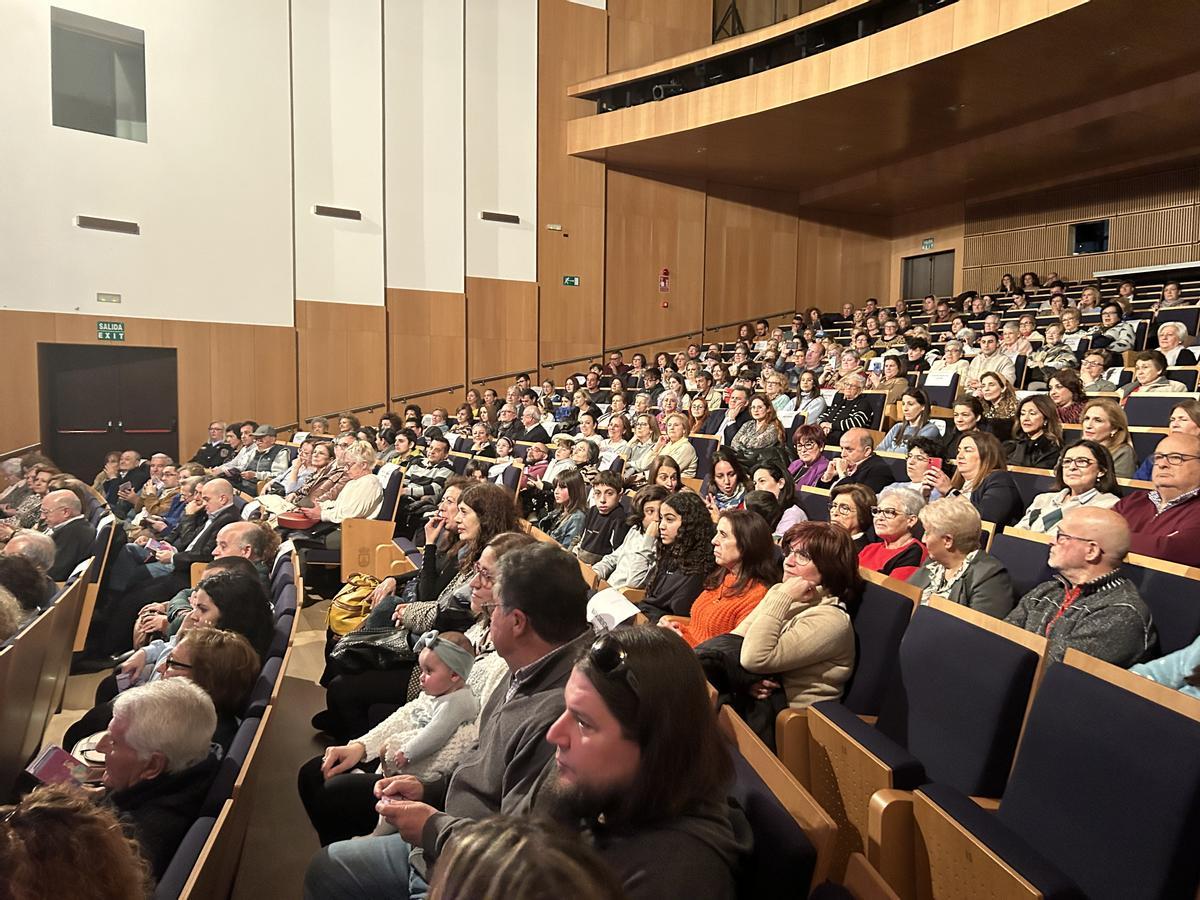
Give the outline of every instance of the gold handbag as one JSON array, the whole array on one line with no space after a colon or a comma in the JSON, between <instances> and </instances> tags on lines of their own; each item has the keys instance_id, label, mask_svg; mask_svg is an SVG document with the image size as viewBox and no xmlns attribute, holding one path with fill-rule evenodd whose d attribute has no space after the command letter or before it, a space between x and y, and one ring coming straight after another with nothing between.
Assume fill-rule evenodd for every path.
<instances>
[{"instance_id":1,"label":"gold handbag","mask_svg":"<svg viewBox=\"0 0 1200 900\"><path fill-rule=\"evenodd\" d=\"M343 587L332 600L327 617L327 628L335 634L342 636L358 628L371 610L370 597L380 581L370 574L354 573Z\"/></svg>"}]
</instances>

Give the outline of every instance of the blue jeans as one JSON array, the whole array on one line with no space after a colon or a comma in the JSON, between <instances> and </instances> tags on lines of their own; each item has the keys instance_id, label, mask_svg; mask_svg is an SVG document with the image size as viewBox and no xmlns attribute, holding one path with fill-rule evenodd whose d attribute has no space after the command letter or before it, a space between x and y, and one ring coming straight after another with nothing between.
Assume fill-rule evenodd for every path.
<instances>
[{"instance_id":1,"label":"blue jeans","mask_svg":"<svg viewBox=\"0 0 1200 900\"><path fill-rule=\"evenodd\" d=\"M394 834L334 843L319 851L310 863L305 876L304 900L367 900L374 898L425 900L429 889L426 881L409 864L411 846L398 834Z\"/></svg>"}]
</instances>

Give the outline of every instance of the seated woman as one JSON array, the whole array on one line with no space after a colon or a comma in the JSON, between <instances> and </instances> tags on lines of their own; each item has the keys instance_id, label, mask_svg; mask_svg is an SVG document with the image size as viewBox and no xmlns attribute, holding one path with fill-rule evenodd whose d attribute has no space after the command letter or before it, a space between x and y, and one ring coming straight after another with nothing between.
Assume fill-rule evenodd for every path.
<instances>
[{"instance_id":1,"label":"seated woman","mask_svg":"<svg viewBox=\"0 0 1200 900\"><path fill-rule=\"evenodd\" d=\"M1157 350L1150 350L1139 353L1135 358L1133 380L1128 384L1120 388L1121 403L1123 407L1131 395L1139 393L1185 393L1188 389L1185 384L1166 377L1167 360L1163 354Z\"/></svg>"},{"instance_id":2,"label":"seated woman","mask_svg":"<svg viewBox=\"0 0 1200 900\"><path fill-rule=\"evenodd\" d=\"M871 390L880 390L888 392L885 403L890 406L898 402L910 386L906 376L907 368L906 361L900 355L893 353L883 357L882 369L881 373L871 373L868 377L868 382Z\"/></svg>"},{"instance_id":3,"label":"seated woman","mask_svg":"<svg viewBox=\"0 0 1200 900\"><path fill-rule=\"evenodd\" d=\"M749 476L743 468L736 453L728 447L720 447L714 452L706 485L707 489L705 500L715 520L720 511L743 508L746 491L751 489Z\"/></svg>"},{"instance_id":4,"label":"seated woman","mask_svg":"<svg viewBox=\"0 0 1200 900\"><path fill-rule=\"evenodd\" d=\"M955 475L951 479L945 472L933 470L926 474L929 481L944 497L954 493L966 497L975 506L983 520L995 524L998 529L1013 524L1022 516L1024 509L1016 483L1008 472L1003 448L997 437L986 432L977 431L963 436L959 444Z\"/></svg>"},{"instance_id":5,"label":"seated woman","mask_svg":"<svg viewBox=\"0 0 1200 900\"><path fill-rule=\"evenodd\" d=\"M1064 424L1079 424L1083 409L1088 399L1078 372L1072 368L1062 368L1050 374L1048 395L1055 404L1060 422Z\"/></svg>"},{"instance_id":6,"label":"seated woman","mask_svg":"<svg viewBox=\"0 0 1200 900\"><path fill-rule=\"evenodd\" d=\"M1039 389L1045 386L1054 373L1063 369L1073 369L1078 367L1078 361L1073 350L1063 342L1063 328L1060 322L1055 322L1046 327L1045 342L1041 349L1034 351L1028 358L1027 383L1031 389Z\"/></svg>"},{"instance_id":7,"label":"seated woman","mask_svg":"<svg viewBox=\"0 0 1200 900\"><path fill-rule=\"evenodd\" d=\"M820 390L816 374L810 369L806 369L800 372L797 381L797 392L794 403L797 420L809 425L815 425L820 419L828 406Z\"/></svg>"},{"instance_id":8,"label":"seated woman","mask_svg":"<svg viewBox=\"0 0 1200 900\"><path fill-rule=\"evenodd\" d=\"M217 714L217 727L212 740L227 754L261 669L260 657L246 638L237 632L205 626L197 626L185 632L167 661L163 678L187 677L206 691L212 700Z\"/></svg>"},{"instance_id":9,"label":"seated woman","mask_svg":"<svg viewBox=\"0 0 1200 900\"><path fill-rule=\"evenodd\" d=\"M1197 358L1193 350L1183 346L1189 334L1187 328L1182 322L1174 321L1162 323L1158 328L1158 350L1163 354L1169 367L1178 367L1193 366L1197 364Z\"/></svg>"},{"instance_id":10,"label":"seated woman","mask_svg":"<svg viewBox=\"0 0 1200 900\"><path fill-rule=\"evenodd\" d=\"M644 479L653 463L658 451L657 443L660 436L657 419L654 415L648 412L638 412L633 420L633 437L629 443L626 464L627 474L638 480Z\"/></svg>"},{"instance_id":11,"label":"seated woman","mask_svg":"<svg viewBox=\"0 0 1200 900\"><path fill-rule=\"evenodd\" d=\"M813 424L805 424L797 428L793 436L793 446L798 458L788 466L789 474L793 477L797 488L804 486L817 486L830 463L829 457L824 456L825 432L820 426Z\"/></svg>"},{"instance_id":12,"label":"seated woman","mask_svg":"<svg viewBox=\"0 0 1200 900\"><path fill-rule=\"evenodd\" d=\"M1113 353L1122 353L1133 348L1136 338L1135 328L1133 323L1124 320L1124 311L1120 303L1110 302L1102 307L1100 324L1092 329L1092 346L1105 348Z\"/></svg>"},{"instance_id":13,"label":"seated woman","mask_svg":"<svg viewBox=\"0 0 1200 900\"><path fill-rule=\"evenodd\" d=\"M807 516L802 508L796 503L796 489L792 478L775 462L757 464L752 474L754 489L768 492L774 495L778 501L781 517L773 532L778 535L785 534L794 525L807 520Z\"/></svg>"},{"instance_id":14,"label":"seated woman","mask_svg":"<svg viewBox=\"0 0 1200 900\"><path fill-rule=\"evenodd\" d=\"M659 508L658 534L655 563L646 580L646 595L637 606L654 623L664 615L689 616L694 601L703 589L705 579L712 569L713 554L712 545L715 526L702 499L693 492L668 493Z\"/></svg>"},{"instance_id":15,"label":"seated woman","mask_svg":"<svg viewBox=\"0 0 1200 900\"><path fill-rule=\"evenodd\" d=\"M592 569L599 578L607 582L610 587L617 588L630 587L642 589L655 562L658 543L658 526L661 503L670 493L660 485L646 485L638 491L633 500L631 511L626 520L629 528L621 544L593 565Z\"/></svg>"},{"instance_id":16,"label":"seated woman","mask_svg":"<svg viewBox=\"0 0 1200 900\"><path fill-rule=\"evenodd\" d=\"M682 480L682 471L678 463L670 455L658 455L647 474L647 483L664 486L671 494L685 489Z\"/></svg>"},{"instance_id":17,"label":"seated woman","mask_svg":"<svg viewBox=\"0 0 1200 900\"><path fill-rule=\"evenodd\" d=\"M908 579L927 558L926 547L912 534L925 503L921 494L906 487L889 485L878 496L877 505L871 509L875 533L879 540L868 544L859 551L858 564L868 569L902 580Z\"/></svg>"},{"instance_id":18,"label":"seated woman","mask_svg":"<svg viewBox=\"0 0 1200 900\"><path fill-rule=\"evenodd\" d=\"M1055 535L1064 514L1072 509L1083 506L1111 508L1120 500L1122 493L1114 475L1111 455L1101 444L1081 438L1065 449L1055 469L1056 489L1036 496L1016 527L1027 530Z\"/></svg>"},{"instance_id":19,"label":"seated woman","mask_svg":"<svg viewBox=\"0 0 1200 900\"><path fill-rule=\"evenodd\" d=\"M570 470L555 476L553 491L554 507L535 524L562 546L569 549L581 535L587 511L587 486L578 470Z\"/></svg>"},{"instance_id":20,"label":"seated woman","mask_svg":"<svg viewBox=\"0 0 1200 900\"><path fill-rule=\"evenodd\" d=\"M1172 409L1168 423L1168 432L1196 436L1200 437L1200 402L1193 398L1188 398L1175 405ZM1151 453L1141 464L1133 475L1134 479L1147 481L1151 479L1153 471L1153 454Z\"/></svg>"},{"instance_id":21,"label":"seated woman","mask_svg":"<svg viewBox=\"0 0 1200 900\"><path fill-rule=\"evenodd\" d=\"M689 423L685 414L674 411L666 417L664 433L659 440L658 454L669 456L678 464L684 477L695 477L698 463L697 455L689 440L688 433Z\"/></svg>"},{"instance_id":22,"label":"seated woman","mask_svg":"<svg viewBox=\"0 0 1200 900\"><path fill-rule=\"evenodd\" d=\"M681 414L679 398L674 392L664 390L659 396L657 401L659 410L657 417L659 422L660 430L665 432L668 417L674 414ZM687 422L687 428L690 428L690 422Z\"/></svg>"},{"instance_id":23,"label":"seated woman","mask_svg":"<svg viewBox=\"0 0 1200 900\"><path fill-rule=\"evenodd\" d=\"M781 686L789 708L804 708L819 701L839 699L855 664L855 645L849 610L856 609L862 593L862 581L855 558L855 547L844 530L820 522L801 522L784 533L784 581L771 587L758 605L732 632L744 638L739 662L749 672L765 676L751 691L760 697Z\"/></svg>"},{"instance_id":24,"label":"seated woman","mask_svg":"<svg viewBox=\"0 0 1200 900\"><path fill-rule=\"evenodd\" d=\"M904 453L913 439L918 437L939 440L942 434L930 419L930 402L927 394L920 388L909 388L903 392L900 400L902 420L891 428L878 448L879 451Z\"/></svg>"},{"instance_id":25,"label":"seated woman","mask_svg":"<svg viewBox=\"0 0 1200 900\"><path fill-rule=\"evenodd\" d=\"M1009 465L1037 468L1051 468L1057 462L1062 446L1062 425L1058 418L1056 405L1048 395L1035 394L1026 397L1019 403L1017 428L1013 438L1005 442L1003 448Z\"/></svg>"},{"instance_id":26,"label":"seated woman","mask_svg":"<svg viewBox=\"0 0 1200 900\"><path fill-rule=\"evenodd\" d=\"M1188 646L1149 662L1134 664L1129 670L1134 673L1193 697L1200 698L1200 636Z\"/></svg>"},{"instance_id":27,"label":"seated woman","mask_svg":"<svg viewBox=\"0 0 1200 900\"><path fill-rule=\"evenodd\" d=\"M925 543L930 558L907 581L922 590L921 602L926 604L931 596L937 595L1002 620L1016 604L1011 580L1003 564L981 549L981 521L978 511L964 497L946 497L926 504L919 517L925 531Z\"/></svg>"},{"instance_id":28,"label":"seated woman","mask_svg":"<svg viewBox=\"0 0 1200 900\"><path fill-rule=\"evenodd\" d=\"M599 471L599 464L600 447L599 443L585 439L577 439L573 445L571 459L580 475L589 489Z\"/></svg>"},{"instance_id":29,"label":"seated woman","mask_svg":"<svg viewBox=\"0 0 1200 900\"><path fill-rule=\"evenodd\" d=\"M455 416L455 422L450 428L450 432L455 435L466 438L470 438L475 415L473 407L467 403L463 403L456 409Z\"/></svg>"},{"instance_id":30,"label":"seated woman","mask_svg":"<svg viewBox=\"0 0 1200 900\"><path fill-rule=\"evenodd\" d=\"M610 398L608 410L601 415L597 421L597 425L599 429L606 433L609 425L613 418L628 415L626 395L623 393L613 393Z\"/></svg>"},{"instance_id":31,"label":"seated woman","mask_svg":"<svg viewBox=\"0 0 1200 900\"><path fill-rule=\"evenodd\" d=\"M1087 403L1081 418L1082 437L1103 445L1112 455L1114 471L1117 478L1132 478L1136 467L1136 457L1129 431L1128 421L1123 409L1113 400L1106 398L1094 398Z\"/></svg>"},{"instance_id":32,"label":"seated woman","mask_svg":"<svg viewBox=\"0 0 1200 900\"><path fill-rule=\"evenodd\" d=\"M852 375L843 380L841 392L835 396L832 404L821 417L819 425L826 434L826 441L830 444L837 444L845 432L856 427L865 427L871 422L873 411L871 404L862 394L865 380L861 375Z\"/></svg>"},{"instance_id":33,"label":"seated woman","mask_svg":"<svg viewBox=\"0 0 1200 900\"><path fill-rule=\"evenodd\" d=\"M595 444L599 448L603 439L601 434L597 430L597 414L594 410L583 411L578 417L576 437L577 441L585 440Z\"/></svg>"},{"instance_id":34,"label":"seated woman","mask_svg":"<svg viewBox=\"0 0 1200 900\"><path fill-rule=\"evenodd\" d=\"M600 442L600 452L598 464L601 469L610 469L617 457L627 455L631 445L629 439L630 425L628 419L623 415L616 415L609 420L606 431L607 437Z\"/></svg>"},{"instance_id":35,"label":"seated woman","mask_svg":"<svg viewBox=\"0 0 1200 900\"><path fill-rule=\"evenodd\" d=\"M980 396L984 410L982 427L1002 441L1011 437L1017 410L1017 398L1013 387L1005 376L996 372L987 372L980 377Z\"/></svg>"},{"instance_id":36,"label":"seated woman","mask_svg":"<svg viewBox=\"0 0 1200 900\"><path fill-rule=\"evenodd\" d=\"M296 458L285 471L277 475L268 482L263 490L276 492L285 496L300 491L311 480L318 470L312 459L313 451L316 441L310 438L303 441L298 450Z\"/></svg>"},{"instance_id":37,"label":"seated woman","mask_svg":"<svg viewBox=\"0 0 1200 900\"><path fill-rule=\"evenodd\" d=\"M856 483L840 484L833 488L830 495L830 522L844 528L851 536L854 543L860 550L874 539L871 510L877 503L875 492L868 486Z\"/></svg>"},{"instance_id":38,"label":"seated woman","mask_svg":"<svg viewBox=\"0 0 1200 900\"><path fill-rule=\"evenodd\" d=\"M782 573L769 526L759 515L744 509L733 509L722 513L717 523L717 531L712 540L714 567L705 583L705 589L692 606L689 621L663 620L658 623L677 632L692 648L718 635L729 633L746 617L762 599L769 586L779 581Z\"/></svg>"},{"instance_id":39,"label":"seated woman","mask_svg":"<svg viewBox=\"0 0 1200 900\"><path fill-rule=\"evenodd\" d=\"M495 454L494 461L490 461L484 479L500 485L504 476L504 472L512 465L515 459L514 455L515 441L502 435L495 441Z\"/></svg>"},{"instance_id":40,"label":"seated woman","mask_svg":"<svg viewBox=\"0 0 1200 900\"><path fill-rule=\"evenodd\" d=\"M735 434L730 444L733 450L743 455L782 443L784 439L784 431L774 406L764 394L754 394L750 400L748 406L750 418Z\"/></svg>"},{"instance_id":41,"label":"seated woman","mask_svg":"<svg viewBox=\"0 0 1200 900\"><path fill-rule=\"evenodd\" d=\"M379 512L383 497L383 489L373 474L375 459L375 449L366 441L356 441L344 449L342 461L348 471L348 482L338 495L336 500L326 500L309 507L301 507L301 511L315 524L326 523L338 526L347 518L374 518ZM317 535L326 548L336 549L341 547L341 532L339 526L332 530L318 531Z\"/></svg>"},{"instance_id":42,"label":"seated woman","mask_svg":"<svg viewBox=\"0 0 1200 900\"><path fill-rule=\"evenodd\" d=\"M951 339L945 343L943 357L931 363L929 370L931 374L958 374L960 381L965 377L970 362L964 356L964 347L963 342L957 339ZM947 335L952 332L943 332Z\"/></svg>"}]
</instances>

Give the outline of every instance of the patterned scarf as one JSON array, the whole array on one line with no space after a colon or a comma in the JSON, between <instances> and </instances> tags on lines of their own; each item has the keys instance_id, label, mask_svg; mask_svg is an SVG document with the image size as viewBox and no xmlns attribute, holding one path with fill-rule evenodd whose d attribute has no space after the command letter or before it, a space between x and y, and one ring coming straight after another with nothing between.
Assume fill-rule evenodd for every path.
<instances>
[{"instance_id":1,"label":"patterned scarf","mask_svg":"<svg viewBox=\"0 0 1200 900\"><path fill-rule=\"evenodd\" d=\"M933 595L948 597L950 589L954 584L961 580L965 573L980 552L978 549L966 555L963 562L952 576L948 577L945 567L930 557L925 564L929 577L929 585L922 590L921 604L926 604Z\"/></svg>"}]
</instances>

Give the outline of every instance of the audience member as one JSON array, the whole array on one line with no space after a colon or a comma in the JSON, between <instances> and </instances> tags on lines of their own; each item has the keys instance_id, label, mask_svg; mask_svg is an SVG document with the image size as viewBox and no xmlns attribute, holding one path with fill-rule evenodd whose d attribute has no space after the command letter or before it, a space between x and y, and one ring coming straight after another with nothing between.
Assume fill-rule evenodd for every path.
<instances>
[{"instance_id":1,"label":"audience member","mask_svg":"<svg viewBox=\"0 0 1200 900\"><path fill-rule=\"evenodd\" d=\"M1096 349L1086 353L1081 364L1080 371L1084 389L1087 394L1112 393L1117 391L1117 385L1104 377L1108 364L1108 352L1102 349Z\"/></svg>"},{"instance_id":2,"label":"audience member","mask_svg":"<svg viewBox=\"0 0 1200 900\"><path fill-rule=\"evenodd\" d=\"M750 420L739 429L730 443L731 448L741 454L746 454L783 443L784 433L775 408L769 399L763 394L755 394L749 403Z\"/></svg>"},{"instance_id":3,"label":"audience member","mask_svg":"<svg viewBox=\"0 0 1200 900\"><path fill-rule=\"evenodd\" d=\"M1055 490L1036 496L1016 527L1027 530L1055 535L1065 511L1086 506L1110 509L1120 501L1121 491L1114 474L1111 457L1106 448L1096 442L1080 439L1066 448L1055 468Z\"/></svg>"},{"instance_id":4,"label":"audience member","mask_svg":"<svg viewBox=\"0 0 1200 900\"><path fill-rule=\"evenodd\" d=\"M917 437L936 439L940 439L941 434L937 427L930 421L930 402L927 394L919 388L910 388L904 391L900 399L901 420L890 429L878 449L884 452L906 452L910 441Z\"/></svg>"},{"instance_id":5,"label":"audience member","mask_svg":"<svg viewBox=\"0 0 1200 900\"><path fill-rule=\"evenodd\" d=\"M1101 444L1112 454L1115 475L1119 478L1132 478L1136 467L1136 458L1125 413L1117 403L1107 398L1095 398L1086 403L1081 419L1082 437Z\"/></svg>"},{"instance_id":6,"label":"audience member","mask_svg":"<svg viewBox=\"0 0 1200 900\"><path fill-rule=\"evenodd\" d=\"M58 591L58 585L49 575L49 570L53 566L56 552L51 536L28 529L23 529L16 532L0 552L0 558L7 557L21 558L32 566L38 576L40 588L40 597L34 605L38 608L46 608ZM30 590L30 597L37 595L37 591Z\"/></svg>"},{"instance_id":7,"label":"audience member","mask_svg":"<svg viewBox=\"0 0 1200 900\"><path fill-rule=\"evenodd\" d=\"M96 801L85 790L73 785L53 784L36 787L15 805L0 808L0 878L5 896L14 900L41 900L45 898L88 898L92 900L144 900L154 893L150 870L137 841L126 833L115 810Z\"/></svg>"},{"instance_id":8,"label":"audience member","mask_svg":"<svg viewBox=\"0 0 1200 900\"><path fill-rule=\"evenodd\" d=\"M1169 367L1178 367L1193 366L1197 364L1197 359L1193 350L1188 348L1184 344L1188 337L1187 327L1182 322L1172 321L1163 323L1157 328L1158 342L1158 349L1163 355Z\"/></svg>"},{"instance_id":9,"label":"audience member","mask_svg":"<svg viewBox=\"0 0 1200 900\"><path fill-rule=\"evenodd\" d=\"M867 485L854 483L839 484L831 490L829 504L830 522L844 528L851 536L857 548L861 550L868 543L874 540L872 509L878 501L874 490Z\"/></svg>"},{"instance_id":10,"label":"audience member","mask_svg":"<svg viewBox=\"0 0 1200 900\"><path fill-rule=\"evenodd\" d=\"M580 560L588 564L597 563L620 546L629 527L621 504L622 478L614 472L606 471L598 473L592 488L592 504L587 512L579 539L572 550Z\"/></svg>"},{"instance_id":11,"label":"audience member","mask_svg":"<svg viewBox=\"0 0 1200 900\"><path fill-rule=\"evenodd\" d=\"M872 421L873 411L871 404L862 394L865 380L861 375L851 375L845 379L839 392L834 398L833 402L820 417L819 425L826 434L827 443L838 443L846 432L855 429L863 429Z\"/></svg>"},{"instance_id":12,"label":"audience member","mask_svg":"<svg viewBox=\"0 0 1200 900\"><path fill-rule=\"evenodd\" d=\"M1173 407L1168 422L1168 432L1185 434L1195 436L1200 436L1200 401L1190 398L1180 402ZM1134 480L1149 481L1154 467L1153 454L1149 454L1141 463L1133 476Z\"/></svg>"},{"instance_id":13,"label":"audience member","mask_svg":"<svg viewBox=\"0 0 1200 900\"><path fill-rule=\"evenodd\" d=\"M646 485L638 491L633 500L631 510L626 519L627 530L621 544L593 565L596 576L614 588L630 587L641 588L646 582L656 560L659 531L659 517L662 501L668 497L668 490L658 485Z\"/></svg>"},{"instance_id":14,"label":"audience member","mask_svg":"<svg viewBox=\"0 0 1200 900\"><path fill-rule=\"evenodd\" d=\"M668 493L662 502L659 511L657 559L646 580L646 594L637 607L654 623L665 615L688 616L695 601L703 589L706 578L712 570L714 558L712 544L715 526L702 499L693 492Z\"/></svg>"},{"instance_id":15,"label":"audience member","mask_svg":"<svg viewBox=\"0 0 1200 900\"><path fill-rule=\"evenodd\" d=\"M963 435L959 443L955 472L953 479L941 470L931 469L926 475L926 482L943 496L956 492L969 499L979 512L983 520L994 524L998 528L1014 524L1025 510L1016 483L1008 472L1003 447L994 435L981 431Z\"/></svg>"},{"instance_id":16,"label":"audience member","mask_svg":"<svg viewBox=\"0 0 1200 900\"><path fill-rule=\"evenodd\" d=\"M1053 372L1049 378L1048 393L1056 407L1059 419L1062 424L1079 424L1085 406L1088 398L1078 375L1073 369L1060 369Z\"/></svg>"},{"instance_id":17,"label":"audience member","mask_svg":"<svg viewBox=\"0 0 1200 900\"><path fill-rule=\"evenodd\" d=\"M879 493L876 506L871 509L874 529L878 541L867 544L859 553L859 564L865 568L902 580L908 579L924 562L927 555L926 548L914 535L920 512L926 504L921 494L907 487L892 485L885 488Z\"/></svg>"},{"instance_id":18,"label":"audience member","mask_svg":"<svg viewBox=\"0 0 1200 900\"><path fill-rule=\"evenodd\" d=\"M922 509L919 518L924 528L928 560L906 580L922 590L921 602L926 604L931 596L937 595L997 618L1003 618L1012 610L1014 603L1014 589L1004 564L981 548L981 521L978 510L962 497L946 497L931 502Z\"/></svg>"},{"instance_id":19,"label":"audience member","mask_svg":"<svg viewBox=\"0 0 1200 900\"><path fill-rule=\"evenodd\" d=\"M750 479L736 453L732 448L720 447L712 456L709 473L706 481L704 499L715 519L720 511L744 507L745 493L751 488Z\"/></svg>"},{"instance_id":20,"label":"audience member","mask_svg":"<svg viewBox=\"0 0 1200 900\"><path fill-rule=\"evenodd\" d=\"M228 752L261 669L261 658L246 636L236 631L197 625L184 632L166 662L161 676L166 679L184 676L201 687L211 698L218 718L212 742L221 747L222 755Z\"/></svg>"},{"instance_id":21,"label":"audience member","mask_svg":"<svg viewBox=\"0 0 1200 900\"><path fill-rule=\"evenodd\" d=\"M999 440L1004 441L1011 437L1017 413L1017 397L1013 386L1001 373L987 372L981 378L980 399L984 408L983 421L983 429L995 435Z\"/></svg>"},{"instance_id":22,"label":"audience member","mask_svg":"<svg viewBox=\"0 0 1200 900\"><path fill-rule=\"evenodd\" d=\"M895 480L889 463L874 454L874 439L870 431L864 428L853 428L843 434L839 440L841 455L832 460L819 480L820 485L837 486L843 484L863 484L877 492Z\"/></svg>"},{"instance_id":23,"label":"audience member","mask_svg":"<svg viewBox=\"0 0 1200 900\"><path fill-rule=\"evenodd\" d=\"M91 556L96 539L96 528L82 516L82 508L78 497L69 490L50 491L42 498L40 507L43 524L52 536L55 546L55 561L47 573L54 581L65 581L79 563Z\"/></svg>"},{"instance_id":24,"label":"audience member","mask_svg":"<svg viewBox=\"0 0 1200 900\"><path fill-rule=\"evenodd\" d=\"M1048 639L1050 660L1061 661L1067 649L1075 649L1123 668L1140 661L1157 642L1149 610L1139 596L1136 586L1119 572L1130 545L1130 528L1116 510L1084 507L1067 511L1049 551L1049 564L1058 574L1055 579L1042 583L1026 594L1004 620Z\"/></svg>"},{"instance_id":25,"label":"audience member","mask_svg":"<svg viewBox=\"0 0 1200 900\"><path fill-rule=\"evenodd\" d=\"M695 477L698 463L697 455L689 440L689 424L685 413L671 413L664 421L664 433L659 439L658 456L668 456L678 463L683 477Z\"/></svg>"},{"instance_id":26,"label":"audience member","mask_svg":"<svg viewBox=\"0 0 1200 900\"><path fill-rule=\"evenodd\" d=\"M1181 382L1167 378L1165 373L1168 364L1165 356L1157 350L1149 350L1137 354L1135 358L1133 380L1119 390L1123 406L1133 394L1144 393L1184 393L1189 389Z\"/></svg>"},{"instance_id":27,"label":"audience member","mask_svg":"<svg viewBox=\"0 0 1200 900\"><path fill-rule=\"evenodd\" d=\"M447 479L455 472L449 460L450 447L448 439L439 433L428 440L424 456L410 462L401 491L399 517L401 533L414 534L425 518L434 512Z\"/></svg>"},{"instance_id":28,"label":"audience member","mask_svg":"<svg viewBox=\"0 0 1200 900\"><path fill-rule=\"evenodd\" d=\"M1148 492L1133 491L1113 507L1123 518L1132 534L1130 548L1135 553L1200 567L1200 437L1176 431L1160 441L1152 457L1153 467L1151 479L1154 489Z\"/></svg>"},{"instance_id":29,"label":"audience member","mask_svg":"<svg viewBox=\"0 0 1200 900\"><path fill-rule=\"evenodd\" d=\"M554 540L563 547L569 549L575 545L582 533L587 513L587 486L578 470L574 469L555 475L553 490L554 507L536 524Z\"/></svg>"},{"instance_id":30,"label":"audience member","mask_svg":"<svg viewBox=\"0 0 1200 900\"><path fill-rule=\"evenodd\" d=\"M1132 666L1130 671L1200 700L1200 636L1188 646L1159 658Z\"/></svg>"},{"instance_id":31,"label":"audience member","mask_svg":"<svg viewBox=\"0 0 1200 900\"><path fill-rule=\"evenodd\" d=\"M423 782L405 773L380 780L374 788L376 798L390 798L386 816L399 834L332 843L315 856L306 874L305 891L309 897L333 896L347 892L374 895L406 896L426 889L427 867L458 827L507 809L519 808L529 798L537 776L551 759L555 749L545 740L546 732L564 710L563 690L574 661L591 634L586 625L586 589L576 560L554 545L540 542L510 551L496 564L495 601L487 611L491 620L491 638L511 673L493 692L481 714L480 739L451 776ZM424 851L412 858L409 852L418 848Z\"/></svg>"},{"instance_id":32,"label":"audience member","mask_svg":"<svg viewBox=\"0 0 1200 900\"><path fill-rule=\"evenodd\" d=\"M1009 465L1038 468L1049 468L1054 466L1059 457L1063 441L1062 425L1058 417L1057 408L1049 396L1042 394L1033 394L1020 401L1017 410L1017 426L1012 439L1004 442L1003 447Z\"/></svg>"},{"instance_id":33,"label":"audience member","mask_svg":"<svg viewBox=\"0 0 1200 900\"><path fill-rule=\"evenodd\" d=\"M969 363L964 379L965 389L978 395L983 391L982 378L986 373L994 372L1003 376L1007 383L1012 384L1015 380L1015 367L1012 359L999 351L999 341L995 332L987 332L979 337L979 351Z\"/></svg>"},{"instance_id":34,"label":"audience member","mask_svg":"<svg viewBox=\"0 0 1200 900\"><path fill-rule=\"evenodd\" d=\"M163 680L125 692L113 705L111 722L96 749L105 755L103 782L109 800L124 820L130 824L156 879L162 876L184 836L196 818L218 768L218 759L209 750L218 719L211 699L203 689L185 678Z\"/></svg>"}]
</instances>

